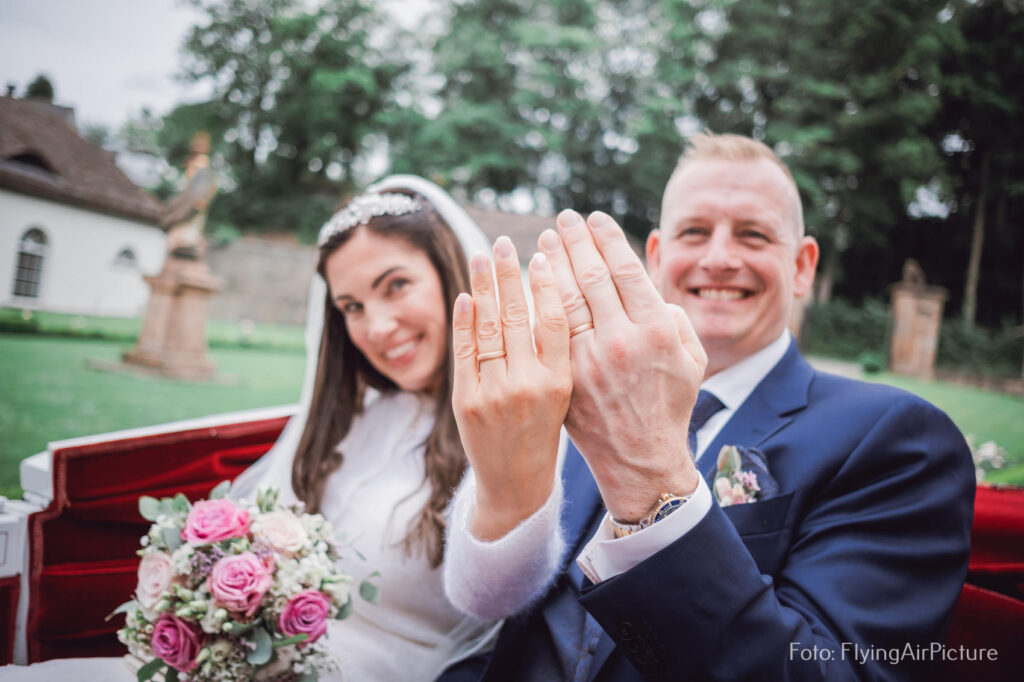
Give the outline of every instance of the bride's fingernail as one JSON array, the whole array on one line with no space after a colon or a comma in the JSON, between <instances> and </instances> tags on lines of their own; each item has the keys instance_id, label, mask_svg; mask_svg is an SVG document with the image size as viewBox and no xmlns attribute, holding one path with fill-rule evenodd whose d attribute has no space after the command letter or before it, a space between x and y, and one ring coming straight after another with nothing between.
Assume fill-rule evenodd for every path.
<instances>
[{"instance_id":1,"label":"bride's fingernail","mask_svg":"<svg viewBox=\"0 0 1024 682\"><path fill-rule=\"evenodd\" d=\"M472 271L479 274L483 274L487 272L487 257L481 253L474 253L470 260L470 264Z\"/></svg>"},{"instance_id":2,"label":"bride's fingernail","mask_svg":"<svg viewBox=\"0 0 1024 682\"><path fill-rule=\"evenodd\" d=\"M553 251L559 248L560 244L560 239L555 231L548 229L541 234L539 241L542 248L549 251Z\"/></svg>"},{"instance_id":3,"label":"bride's fingernail","mask_svg":"<svg viewBox=\"0 0 1024 682\"><path fill-rule=\"evenodd\" d=\"M549 270L549 263L545 255L541 251L534 254L531 260L531 266L540 271L545 271Z\"/></svg>"},{"instance_id":4,"label":"bride's fingernail","mask_svg":"<svg viewBox=\"0 0 1024 682\"><path fill-rule=\"evenodd\" d=\"M568 227L576 225L582 222L580 214L573 210L569 209L565 209L557 215L556 223L562 227Z\"/></svg>"},{"instance_id":5,"label":"bride's fingernail","mask_svg":"<svg viewBox=\"0 0 1024 682\"><path fill-rule=\"evenodd\" d=\"M588 225L592 228L601 228L610 226L614 222L610 216L600 211L595 211L589 216Z\"/></svg>"},{"instance_id":6,"label":"bride's fingernail","mask_svg":"<svg viewBox=\"0 0 1024 682\"><path fill-rule=\"evenodd\" d=\"M468 312L472 305L472 300L469 294L465 293L460 293L456 300L456 305L457 309L461 312Z\"/></svg>"},{"instance_id":7,"label":"bride's fingernail","mask_svg":"<svg viewBox=\"0 0 1024 682\"><path fill-rule=\"evenodd\" d=\"M495 251L497 255L503 258L507 258L511 256L513 252L513 246L511 240L506 236L501 236L495 243Z\"/></svg>"}]
</instances>

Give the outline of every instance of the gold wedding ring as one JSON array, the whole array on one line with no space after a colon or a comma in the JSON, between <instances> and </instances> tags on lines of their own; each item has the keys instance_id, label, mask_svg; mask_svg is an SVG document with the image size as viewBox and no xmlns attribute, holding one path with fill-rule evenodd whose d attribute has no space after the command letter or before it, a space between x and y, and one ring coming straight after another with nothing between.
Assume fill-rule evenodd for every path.
<instances>
[{"instance_id":1,"label":"gold wedding ring","mask_svg":"<svg viewBox=\"0 0 1024 682\"><path fill-rule=\"evenodd\" d=\"M573 328L569 331L570 338L574 337L582 332L594 329L594 323L590 321Z\"/></svg>"},{"instance_id":2,"label":"gold wedding ring","mask_svg":"<svg viewBox=\"0 0 1024 682\"><path fill-rule=\"evenodd\" d=\"M494 359L502 358L506 356L506 351L500 350L486 353L478 354L477 357L478 363Z\"/></svg>"}]
</instances>

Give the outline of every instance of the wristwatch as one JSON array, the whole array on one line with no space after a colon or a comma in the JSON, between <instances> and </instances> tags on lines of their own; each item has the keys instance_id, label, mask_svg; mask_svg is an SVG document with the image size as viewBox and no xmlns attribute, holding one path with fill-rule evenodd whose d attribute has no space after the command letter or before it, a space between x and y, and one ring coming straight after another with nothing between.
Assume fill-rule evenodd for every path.
<instances>
[{"instance_id":1,"label":"wristwatch","mask_svg":"<svg viewBox=\"0 0 1024 682\"><path fill-rule=\"evenodd\" d=\"M650 526L666 517L678 509L691 498L692 494L684 496L679 496L672 493L663 493L659 497L652 510L637 522L633 523L620 522L611 516L615 538L622 538Z\"/></svg>"}]
</instances>

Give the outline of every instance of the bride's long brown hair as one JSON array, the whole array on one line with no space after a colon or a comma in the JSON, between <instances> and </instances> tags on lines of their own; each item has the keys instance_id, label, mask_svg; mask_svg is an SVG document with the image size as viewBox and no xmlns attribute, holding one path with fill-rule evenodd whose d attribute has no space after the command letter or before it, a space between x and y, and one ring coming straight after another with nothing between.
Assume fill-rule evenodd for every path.
<instances>
[{"instance_id":1,"label":"bride's long brown hair","mask_svg":"<svg viewBox=\"0 0 1024 682\"><path fill-rule=\"evenodd\" d=\"M324 278L327 259L351 239L358 230L366 230L384 237L402 239L428 256L440 279L447 312L447 349L441 373L434 425L425 442L425 483L430 486L430 497L418 516L412 521L403 541L404 550L410 555L417 548L424 549L433 567L439 566L443 557L445 523L443 513L466 467L466 460L452 409L452 312L455 299L460 292L469 290L469 275L465 254L452 230L425 199L411 192L399 192L418 198L424 209L398 216L385 215L373 218L366 223L336 234L320 247L317 271ZM336 449L349 431L354 416L361 411L366 387L372 387L384 392L400 390L393 382L374 368L352 342L348 335L343 315L332 303L329 292L324 301L325 310L318 365L308 418L293 461L292 480L293 490L309 511L320 511L327 476L342 465L344 455Z\"/></svg>"}]
</instances>

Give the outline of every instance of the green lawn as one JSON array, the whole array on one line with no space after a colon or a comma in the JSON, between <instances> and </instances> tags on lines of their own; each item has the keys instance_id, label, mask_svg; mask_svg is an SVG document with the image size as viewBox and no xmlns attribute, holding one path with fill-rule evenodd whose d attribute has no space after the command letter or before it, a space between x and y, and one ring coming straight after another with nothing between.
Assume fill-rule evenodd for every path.
<instances>
[{"instance_id":1,"label":"green lawn","mask_svg":"<svg viewBox=\"0 0 1024 682\"><path fill-rule=\"evenodd\" d=\"M1024 400L967 386L936 381L928 382L891 374L883 374L866 378L897 386L921 396L944 410L965 434L972 436L976 445L989 441L994 441L1008 452L1007 463L1002 469L989 472L986 476L986 481L1024 485Z\"/></svg>"},{"instance_id":2,"label":"green lawn","mask_svg":"<svg viewBox=\"0 0 1024 682\"><path fill-rule=\"evenodd\" d=\"M129 318L74 315L41 311L30 311L8 307L0 309L0 333L7 332L39 333L47 335L114 340L132 345L141 331L142 318ZM206 334L210 347L258 347L287 350L300 350L304 347L303 328L296 326L229 322L222 320L208 320Z\"/></svg>"},{"instance_id":3,"label":"green lawn","mask_svg":"<svg viewBox=\"0 0 1024 682\"><path fill-rule=\"evenodd\" d=\"M287 348L218 346L210 352L221 374L232 382L200 384L100 371L87 368L88 359L116 362L129 344L113 341L26 334L0 334L0 493L12 497L20 496L18 464L22 458L43 450L48 441L154 424L243 409L294 403L299 399L304 360L296 342L302 331L286 327L279 338L290 339ZM1008 451L1008 463L1003 469L989 473L987 481L1024 484L1024 400L953 384L919 381L887 374L867 378L896 385L915 393L944 409L964 432L973 436L976 444L992 440Z\"/></svg>"},{"instance_id":4,"label":"green lawn","mask_svg":"<svg viewBox=\"0 0 1024 682\"><path fill-rule=\"evenodd\" d=\"M201 384L99 371L85 366L90 358L115 362L129 345L120 342L18 334L0 334L0 493L12 497L20 497L18 464L22 458L44 450L48 441L179 420L234 410L297 403L301 386L305 358L299 349L214 348L210 354L220 373L230 382Z\"/></svg>"}]
</instances>

